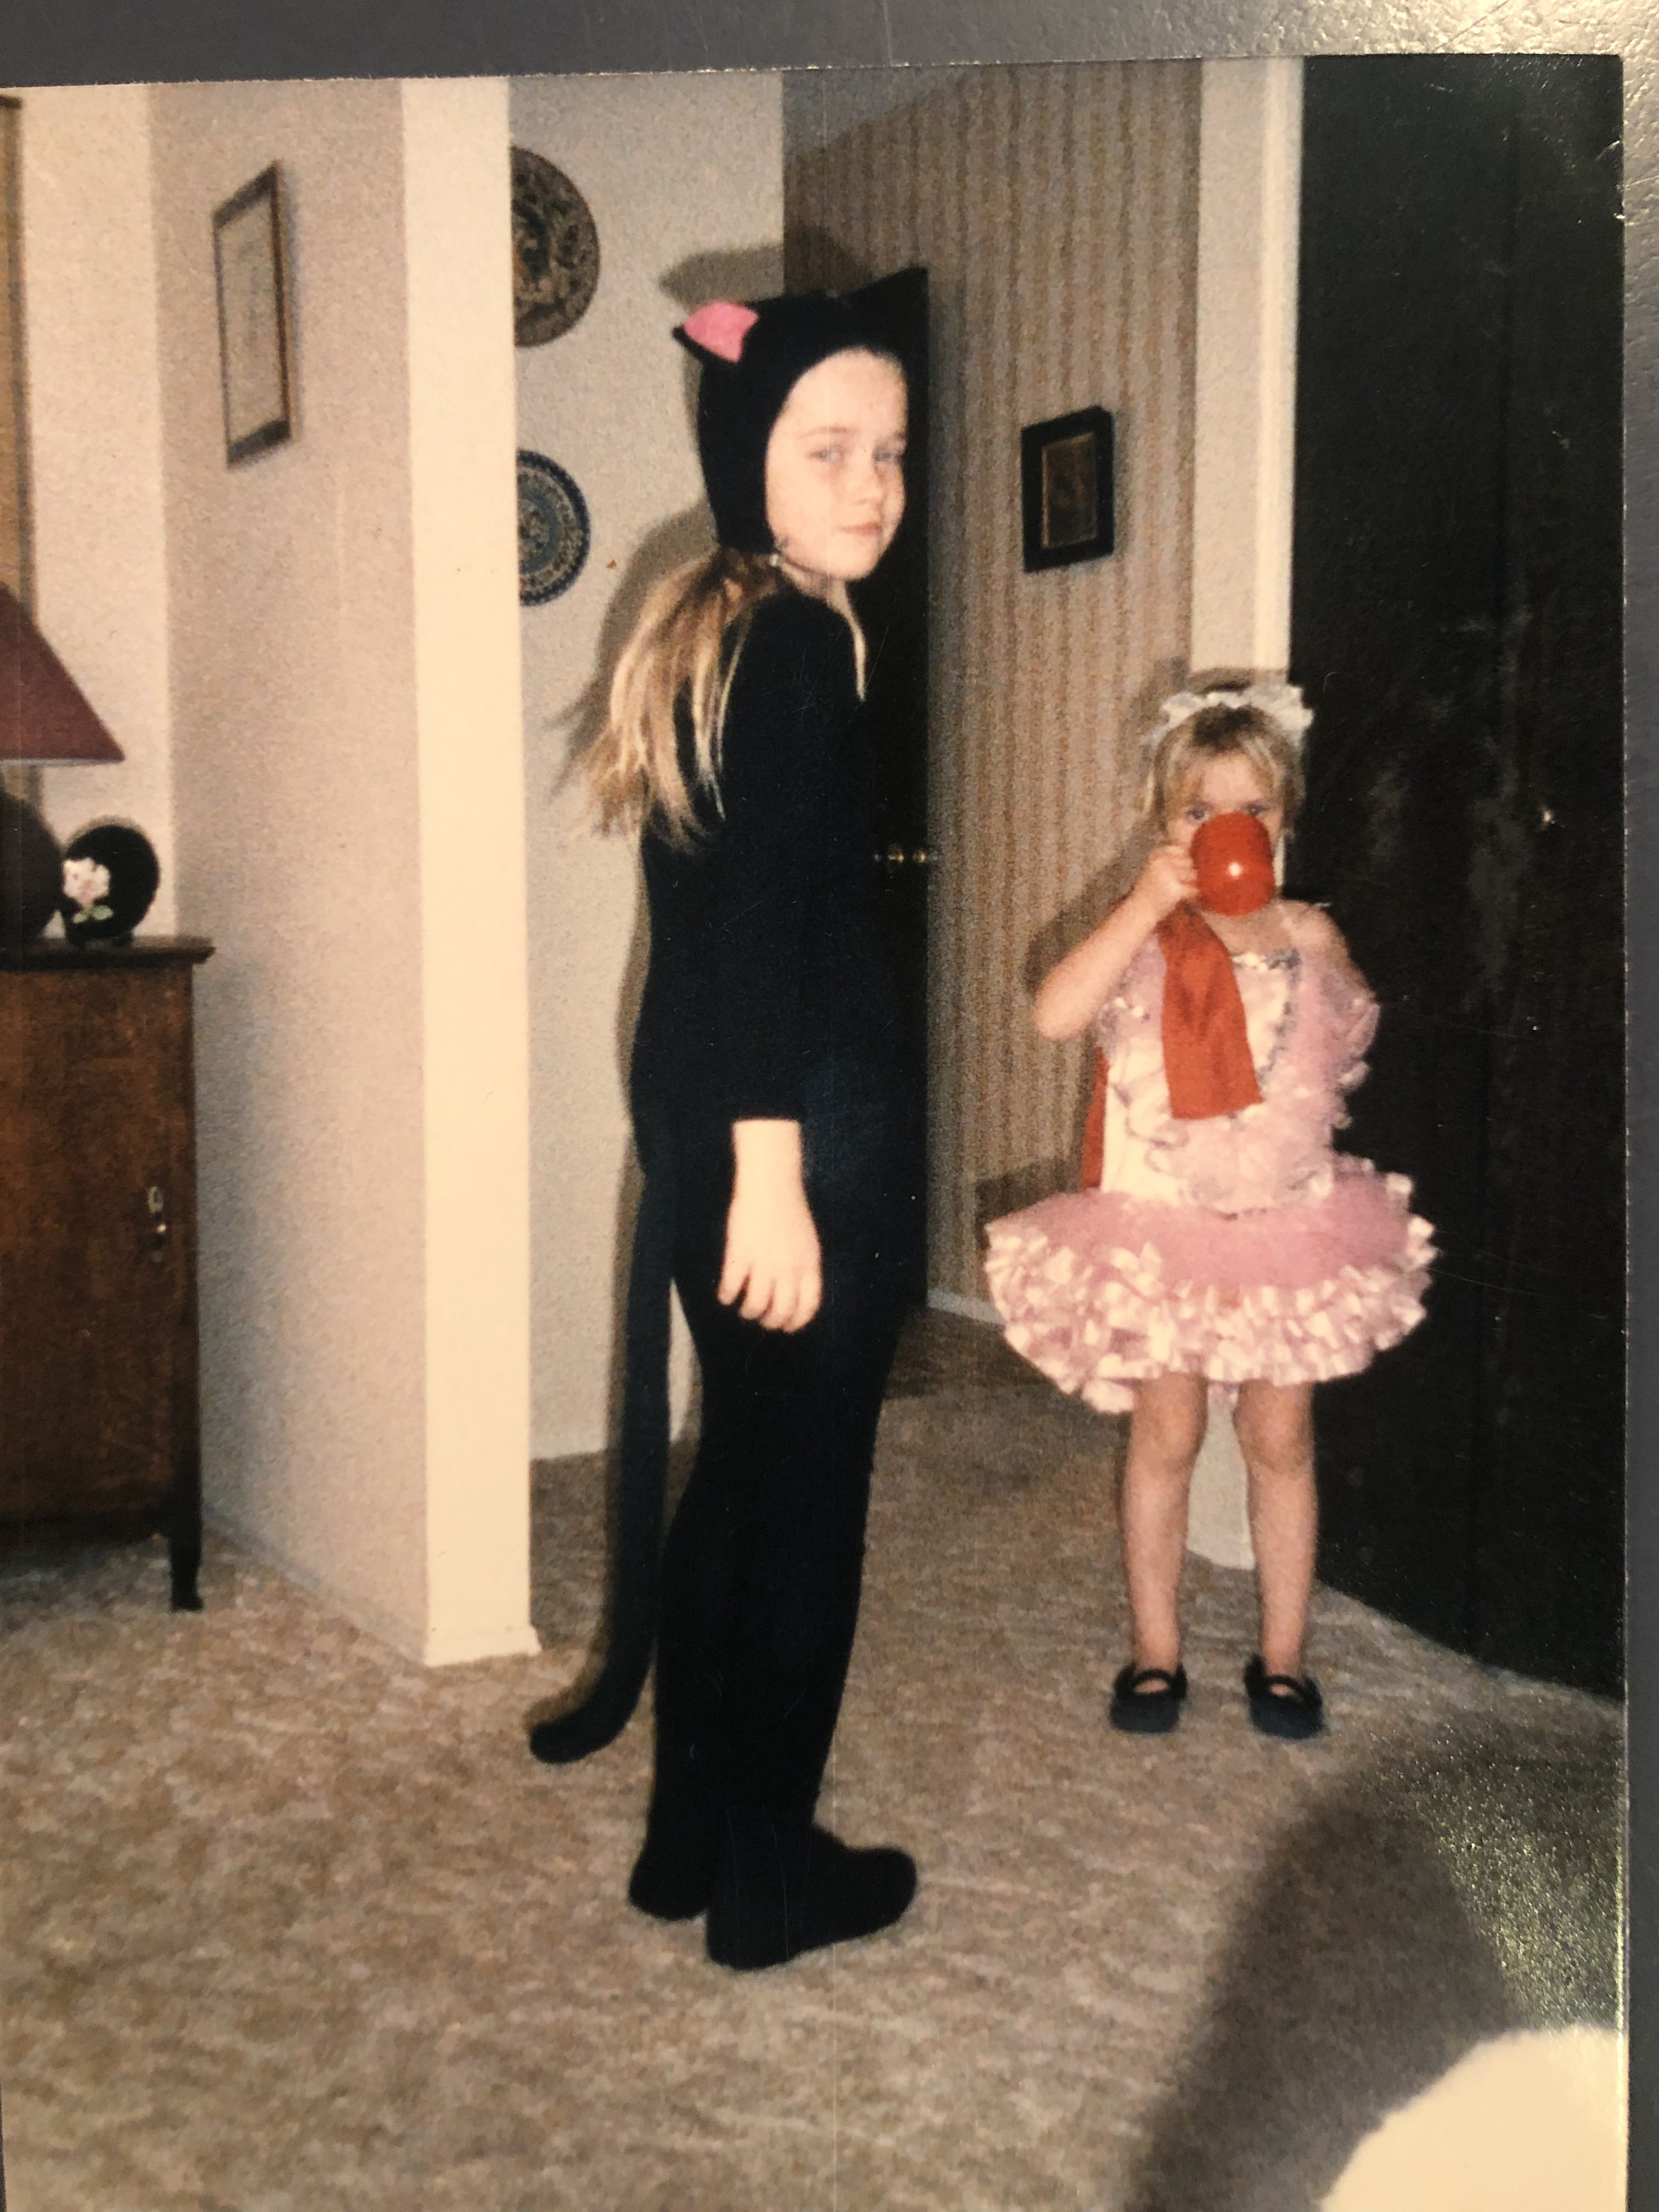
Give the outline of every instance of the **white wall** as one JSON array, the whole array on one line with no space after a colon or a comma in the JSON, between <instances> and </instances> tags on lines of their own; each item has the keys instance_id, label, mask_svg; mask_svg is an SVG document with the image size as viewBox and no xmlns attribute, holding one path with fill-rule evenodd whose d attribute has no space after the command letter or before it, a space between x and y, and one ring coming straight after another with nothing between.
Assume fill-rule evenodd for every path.
<instances>
[{"instance_id":1,"label":"white wall","mask_svg":"<svg viewBox=\"0 0 1659 2212\"><path fill-rule=\"evenodd\" d=\"M179 922L218 943L198 986L204 1449L211 1516L404 1650L430 1659L534 1648L527 1621L527 1261L525 1226L520 743L516 702L505 88L385 82L164 86L152 94ZM300 429L296 440L233 471L224 463L210 226L213 207L275 158L283 163L290 222ZM469 1404L477 1425L470 1457L459 1443Z\"/></svg>"},{"instance_id":2,"label":"white wall","mask_svg":"<svg viewBox=\"0 0 1659 2212\"><path fill-rule=\"evenodd\" d=\"M44 811L62 842L90 820L112 817L136 823L158 850L162 881L144 932L171 932L176 922L161 418L148 92L132 85L25 89L21 132L25 329L29 398L36 619L127 757L119 765L46 771Z\"/></svg>"},{"instance_id":3,"label":"white wall","mask_svg":"<svg viewBox=\"0 0 1659 2212\"><path fill-rule=\"evenodd\" d=\"M511 264L507 85L502 81L410 82L403 93L414 552L414 640L418 751L425 1174L427 1659L448 1661L535 1646L529 1622L529 1064Z\"/></svg>"},{"instance_id":4,"label":"white wall","mask_svg":"<svg viewBox=\"0 0 1659 2212\"><path fill-rule=\"evenodd\" d=\"M1192 657L1194 671L1225 665L1282 675L1289 658L1303 64L1295 59L1210 62L1203 65L1194 446L1194 556Z\"/></svg>"},{"instance_id":5,"label":"white wall","mask_svg":"<svg viewBox=\"0 0 1659 2212\"><path fill-rule=\"evenodd\" d=\"M566 772L575 708L607 666L642 585L708 543L688 405L688 362L669 331L690 306L720 291L756 295L781 289L782 89L775 75L723 75L526 79L512 88L512 137L565 170L592 210L600 243L599 286L585 318L561 339L518 351L519 441L568 469L584 493L594 530L588 565L565 595L522 615L529 888L532 1078L532 1439L538 1456L592 1450L606 1439L612 1388L615 1310L629 1204L625 1060L645 941L635 859L627 841L597 838Z\"/></svg>"}]
</instances>

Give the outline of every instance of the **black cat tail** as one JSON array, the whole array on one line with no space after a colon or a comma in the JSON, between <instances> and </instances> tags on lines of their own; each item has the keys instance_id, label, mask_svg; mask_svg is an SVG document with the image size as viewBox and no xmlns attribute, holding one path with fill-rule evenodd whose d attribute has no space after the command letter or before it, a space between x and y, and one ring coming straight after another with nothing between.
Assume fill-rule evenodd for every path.
<instances>
[{"instance_id":1,"label":"black cat tail","mask_svg":"<svg viewBox=\"0 0 1659 2212\"><path fill-rule=\"evenodd\" d=\"M606 1747L622 1730L635 1710L649 1665L655 1636L670 1428L668 1371L674 1214L672 1183L665 1164L646 1179L636 1218L626 1308L624 1371L617 1514L611 1589L609 1643L601 1668L580 1705L532 1726L528 1741L533 1756L550 1764L572 1763Z\"/></svg>"}]
</instances>

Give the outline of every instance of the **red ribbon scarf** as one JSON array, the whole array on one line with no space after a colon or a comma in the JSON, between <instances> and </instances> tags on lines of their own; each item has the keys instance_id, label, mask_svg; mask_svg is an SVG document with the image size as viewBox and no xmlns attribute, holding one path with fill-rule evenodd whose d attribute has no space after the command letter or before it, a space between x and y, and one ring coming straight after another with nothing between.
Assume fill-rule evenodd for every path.
<instances>
[{"instance_id":1,"label":"red ribbon scarf","mask_svg":"<svg viewBox=\"0 0 1659 2212\"><path fill-rule=\"evenodd\" d=\"M1158 929L1165 963L1162 1023L1162 1042L1172 1115L1194 1121L1232 1113L1261 1101L1241 997L1231 957L1218 935L1193 907L1182 904L1167 915ZM1096 1049L1094 1085L1085 1132L1079 1185L1083 1188L1097 1188L1103 1169L1107 1068L1104 1055Z\"/></svg>"}]
</instances>

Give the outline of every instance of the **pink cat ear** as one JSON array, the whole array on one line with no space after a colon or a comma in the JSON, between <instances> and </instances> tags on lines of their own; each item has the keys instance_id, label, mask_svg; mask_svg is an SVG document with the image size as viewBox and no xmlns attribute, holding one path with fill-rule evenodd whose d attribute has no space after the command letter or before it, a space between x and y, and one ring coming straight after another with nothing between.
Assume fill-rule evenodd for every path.
<instances>
[{"instance_id":1,"label":"pink cat ear","mask_svg":"<svg viewBox=\"0 0 1659 2212\"><path fill-rule=\"evenodd\" d=\"M725 301L714 301L697 309L682 325L684 336L700 348L729 362L738 362L747 333L758 319L757 312L745 305Z\"/></svg>"}]
</instances>

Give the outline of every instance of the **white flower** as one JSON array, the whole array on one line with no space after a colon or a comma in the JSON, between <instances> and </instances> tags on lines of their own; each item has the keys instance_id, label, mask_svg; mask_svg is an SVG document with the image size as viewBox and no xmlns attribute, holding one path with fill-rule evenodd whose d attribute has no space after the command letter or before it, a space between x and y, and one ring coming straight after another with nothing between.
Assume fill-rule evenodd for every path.
<instances>
[{"instance_id":1,"label":"white flower","mask_svg":"<svg viewBox=\"0 0 1659 2212\"><path fill-rule=\"evenodd\" d=\"M93 907L107 897L110 887L110 877L108 868L85 858L65 860L63 874L64 895L85 910Z\"/></svg>"}]
</instances>

